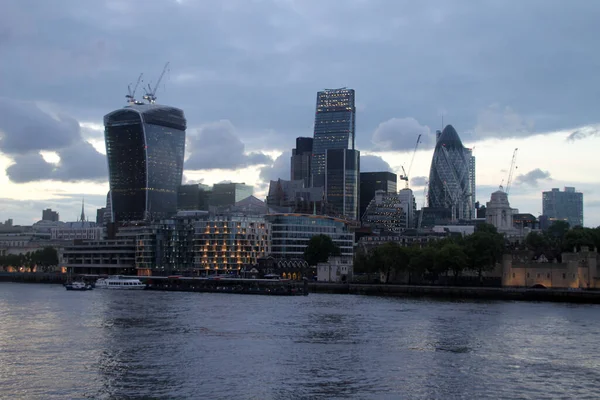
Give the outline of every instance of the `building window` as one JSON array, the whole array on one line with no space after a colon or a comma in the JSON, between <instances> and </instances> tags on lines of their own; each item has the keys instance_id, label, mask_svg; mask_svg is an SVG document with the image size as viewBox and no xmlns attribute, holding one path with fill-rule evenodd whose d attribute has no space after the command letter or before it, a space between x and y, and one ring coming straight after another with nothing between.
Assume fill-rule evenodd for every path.
<instances>
[{"instance_id":1,"label":"building window","mask_svg":"<svg viewBox=\"0 0 600 400\"><path fill-rule=\"evenodd\" d=\"M512 278L515 278L515 273L512 273Z\"/></svg>"},{"instance_id":2,"label":"building window","mask_svg":"<svg viewBox=\"0 0 600 400\"><path fill-rule=\"evenodd\" d=\"M528 278L530 277L530 273L528 272L526 275L527 279Z\"/></svg>"},{"instance_id":3,"label":"building window","mask_svg":"<svg viewBox=\"0 0 600 400\"><path fill-rule=\"evenodd\" d=\"M564 273L562 273L562 279L566 279L566 274Z\"/></svg>"},{"instance_id":4,"label":"building window","mask_svg":"<svg viewBox=\"0 0 600 400\"><path fill-rule=\"evenodd\" d=\"M547 276L547 278L550 278L550 273L548 273Z\"/></svg>"},{"instance_id":5,"label":"building window","mask_svg":"<svg viewBox=\"0 0 600 400\"><path fill-rule=\"evenodd\" d=\"M537 275L537 278L540 278L541 274L539 272Z\"/></svg>"}]
</instances>

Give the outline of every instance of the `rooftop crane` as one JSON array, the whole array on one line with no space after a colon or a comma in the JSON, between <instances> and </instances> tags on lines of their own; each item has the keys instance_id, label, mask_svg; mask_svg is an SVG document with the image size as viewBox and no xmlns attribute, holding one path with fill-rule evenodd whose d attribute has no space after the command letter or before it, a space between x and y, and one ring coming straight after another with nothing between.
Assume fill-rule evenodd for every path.
<instances>
[{"instance_id":1,"label":"rooftop crane","mask_svg":"<svg viewBox=\"0 0 600 400\"><path fill-rule=\"evenodd\" d=\"M169 62L167 62L164 67L162 72L154 88L150 88L150 84L148 84L148 89L146 90L145 88L146 94L142 97L146 100L151 104L154 104L156 101L156 92L161 81L169 65Z\"/></svg>"},{"instance_id":2,"label":"rooftop crane","mask_svg":"<svg viewBox=\"0 0 600 400\"><path fill-rule=\"evenodd\" d=\"M142 79L143 73L141 73L138 78L135 86L132 92L131 87L131 83L128 87L128 93L126 96L127 99L129 104L135 104L137 103L135 99L135 93Z\"/></svg>"},{"instance_id":3,"label":"rooftop crane","mask_svg":"<svg viewBox=\"0 0 600 400\"><path fill-rule=\"evenodd\" d=\"M519 148L515 148L513 154L507 182L505 191L508 196L510 189L510 187L512 182L514 170L517 168L516 165L516 160L518 149Z\"/></svg>"},{"instance_id":4,"label":"rooftop crane","mask_svg":"<svg viewBox=\"0 0 600 400\"><path fill-rule=\"evenodd\" d=\"M402 165L403 175L400 176L400 179L405 181L406 182L405 186L408 190L409 186L409 178L412 167L416 153L422 134L419 134L414 148L412 157L409 166L408 173L405 171L403 166Z\"/></svg>"}]
</instances>

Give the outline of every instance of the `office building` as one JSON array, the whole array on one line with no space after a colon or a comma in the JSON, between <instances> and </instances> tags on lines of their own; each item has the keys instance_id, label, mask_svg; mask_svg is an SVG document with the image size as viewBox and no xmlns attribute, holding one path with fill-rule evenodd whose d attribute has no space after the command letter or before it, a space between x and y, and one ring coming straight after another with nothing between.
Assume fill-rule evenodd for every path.
<instances>
[{"instance_id":1,"label":"office building","mask_svg":"<svg viewBox=\"0 0 600 400\"><path fill-rule=\"evenodd\" d=\"M336 215L341 216L350 220L359 220L359 206L358 199L360 180L360 152L356 150L340 149L328 149L326 153L325 186L325 197L328 204L335 211Z\"/></svg>"},{"instance_id":2,"label":"office building","mask_svg":"<svg viewBox=\"0 0 600 400\"><path fill-rule=\"evenodd\" d=\"M570 227L583 226L584 221L583 208L583 194L576 191L574 187L565 187L562 193L558 188L554 188L550 191L543 192L543 214L548 220L549 227L555 221L565 221L569 223Z\"/></svg>"},{"instance_id":3,"label":"office building","mask_svg":"<svg viewBox=\"0 0 600 400\"><path fill-rule=\"evenodd\" d=\"M188 210L203 210L208 211L210 196L212 192L208 185L200 184L188 184L179 186L177 205L177 211Z\"/></svg>"},{"instance_id":4,"label":"office building","mask_svg":"<svg viewBox=\"0 0 600 400\"><path fill-rule=\"evenodd\" d=\"M447 125L439 136L435 147L430 170L428 194L429 208L436 209L449 209L452 221L474 219L475 211L473 194L474 176L474 164L471 159L471 152L464 147L458 134L451 125Z\"/></svg>"},{"instance_id":5,"label":"office building","mask_svg":"<svg viewBox=\"0 0 600 400\"><path fill-rule=\"evenodd\" d=\"M111 204L111 220L115 222L167 219L177 211L177 192L182 180L185 145L186 120L183 111L177 108L153 104L132 104L104 116L106 152L108 161Z\"/></svg>"},{"instance_id":6,"label":"office building","mask_svg":"<svg viewBox=\"0 0 600 400\"><path fill-rule=\"evenodd\" d=\"M213 187L209 202L210 206L218 207L234 205L241 200L253 195L253 187L244 183L219 183L213 185Z\"/></svg>"},{"instance_id":7,"label":"office building","mask_svg":"<svg viewBox=\"0 0 600 400\"><path fill-rule=\"evenodd\" d=\"M42 213L42 220L47 221L52 221L54 222L59 221L59 213L50 209L44 209Z\"/></svg>"},{"instance_id":8,"label":"office building","mask_svg":"<svg viewBox=\"0 0 600 400\"><path fill-rule=\"evenodd\" d=\"M314 130L314 139L312 152L313 156L311 164L312 187L323 187L325 184L326 154L327 150L336 149L354 149L355 135L355 91L352 89L343 88L339 89L328 89L318 92L317 97Z\"/></svg>"},{"instance_id":9,"label":"office building","mask_svg":"<svg viewBox=\"0 0 600 400\"><path fill-rule=\"evenodd\" d=\"M291 172L290 179L293 181L302 180L304 183L304 187L310 187L311 183L311 166L313 143L313 138L307 137L298 137L296 140L296 148L292 149L291 164Z\"/></svg>"},{"instance_id":10,"label":"office building","mask_svg":"<svg viewBox=\"0 0 600 400\"><path fill-rule=\"evenodd\" d=\"M397 189L397 175L390 172L360 172L360 206L359 217L362 218L366 209L370 202L374 199L376 191L381 190L387 193L396 193Z\"/></svg>"}]
</instances>

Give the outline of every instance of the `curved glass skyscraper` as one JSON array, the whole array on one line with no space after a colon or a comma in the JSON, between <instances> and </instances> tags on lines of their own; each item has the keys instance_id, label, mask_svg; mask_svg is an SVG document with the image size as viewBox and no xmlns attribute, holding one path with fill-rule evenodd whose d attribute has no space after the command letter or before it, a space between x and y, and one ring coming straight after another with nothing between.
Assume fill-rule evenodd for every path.
<instances>
[{"instance_id":1,"label":"curved glass skyscraper","mask_svg":"<svg viewBox=\"0 0 600 400\"><path fill-rule=\"evenodd\" d=\"M108 162L110 190L113 222L149 220L154 220L168 217L177 212L177 191L182 182L185 142L186 119L182 110L172 107L153 104L134 104L108 114L104 117L106 150Z\"/></svg>"},{"instance_id":2,"label":"curved glass skyscraper","mask_svg":"<svg viewBox=\"0 0 600 400\"><path fill-rule=\"evenodd\" d=\"M475 180L474 173L474 160L471 155L471 151L464 147L456 131L452 125L447 125L438 137L434 152L430 171L428 197L428 207L452 209L452 220L462 219L467 220L474 218L474 195L475 191L474 184Z\"/></svg>"}]
</instances>

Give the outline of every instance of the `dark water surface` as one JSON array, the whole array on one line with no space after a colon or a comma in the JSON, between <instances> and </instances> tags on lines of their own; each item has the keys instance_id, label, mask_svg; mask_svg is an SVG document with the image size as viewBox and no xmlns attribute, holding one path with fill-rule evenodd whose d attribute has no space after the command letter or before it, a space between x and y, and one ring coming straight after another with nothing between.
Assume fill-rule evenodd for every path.
<instances>
[{"instance_id":1,"label":"dark water surface","mask_svg":"<svg viewBox=\"0 0 600 400\"><path fill-rule=\"evenodd\" d=\"M221 294L115 291L67 292L62 286L0 283L0 399L35 399L94 398L105 399L154 398L167 399L321 399L344 398L375 399L471 399L486 398L529 399L555 398L600 399L600 306L544 303L488 302L453 302L316 294L305 297L279 297Z\"/></svg>"}]
</instances>

